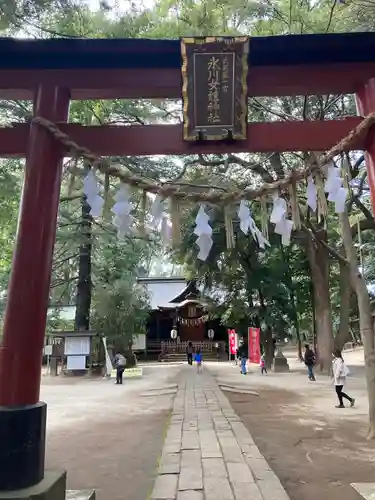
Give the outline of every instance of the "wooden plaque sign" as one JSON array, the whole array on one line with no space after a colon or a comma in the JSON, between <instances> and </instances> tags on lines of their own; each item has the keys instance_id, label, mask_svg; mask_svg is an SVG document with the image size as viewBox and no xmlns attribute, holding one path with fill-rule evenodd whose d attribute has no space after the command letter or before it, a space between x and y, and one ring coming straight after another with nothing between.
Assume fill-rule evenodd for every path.
<instances>
[{"instance_id":1,"label":"wooden plaque sign","mask_svg":"<svg viewBox=\"0 0 375 500\"><path fill-rule=\"evenodd\" d=\"M247 131L247 84L249 39L245 37L195 37L181 39L183 93L183 138L187 141L200 141L241 140L246 139Z\"/></svg>"}]
</instances>

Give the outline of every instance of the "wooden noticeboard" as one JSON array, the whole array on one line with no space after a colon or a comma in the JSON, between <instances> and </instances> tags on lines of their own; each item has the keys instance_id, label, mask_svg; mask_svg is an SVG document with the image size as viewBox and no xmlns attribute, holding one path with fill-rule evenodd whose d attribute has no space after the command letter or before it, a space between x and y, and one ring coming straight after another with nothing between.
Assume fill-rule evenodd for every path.
<instances>
[{"instance_id":1,"label":"wooden noticeboard","mask_svg":"<svg viewBox=\"0 0 375 500\"><path fill-rule=\"evenodd\" d=\"M247 138L247 84L249 41L248 37L196 37L181 39L183 95L183 138L187 141L200 141L243 140Z\"/></svg>"}]
</instances>

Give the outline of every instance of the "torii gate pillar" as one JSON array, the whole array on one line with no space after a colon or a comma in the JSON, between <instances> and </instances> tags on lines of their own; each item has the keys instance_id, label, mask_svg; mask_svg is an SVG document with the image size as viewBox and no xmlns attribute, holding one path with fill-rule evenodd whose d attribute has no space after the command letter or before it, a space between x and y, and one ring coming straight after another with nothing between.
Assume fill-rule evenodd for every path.
<instances>
[{"instance_id":1,"label":"torii gate pillar","mask_svg":"<svg viewBox=\"0 0 375 500\"><path fill-rule=\"evenodd\" d=\"M371 113L375 112L375 78L372 78L356 92L356 99L358 114L365 116ZM373 216L375 217L375 136L370 131L370 134L366 149L364 153L368 179L368 183L370 188Z\"/></svg>"},{"instance_id":2,"label":"torii gate pillar","mask_svg":"<svg viewBox=\"0 0 375 500\"><path fill-rule=\"evenodd\" d=\"M41 363L44 341L52 263L61 180L63 150L46 130L32 123L30 131L28 151L11 275L9 284L2 345L0 349L0 492L18 490L35 485L44 479L46 415L46 404L39 401L41 374ZM34 114L56 122L67 121L70 100L68 92L57 87L42 86L37 89L34 102Z\"/></svg>"}]
</instances>

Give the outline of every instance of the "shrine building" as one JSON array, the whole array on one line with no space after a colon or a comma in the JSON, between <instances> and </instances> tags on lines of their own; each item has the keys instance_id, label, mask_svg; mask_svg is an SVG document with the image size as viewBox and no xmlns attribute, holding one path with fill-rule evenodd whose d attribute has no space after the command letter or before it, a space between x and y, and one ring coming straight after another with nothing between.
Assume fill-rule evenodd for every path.
<instances>
[{"instance_id":1,"label":"shrine building","mask_svg":"<svg viewBox=\"0 0 375 500\"><path fill-rule=\"evenodd\" d=\"M225 351L226 331L219 318L213 318L212 302L209 297L205 297L199 287L194 280L189 281L181 277L146 277L138 279L138 283L145 286L150 299L151 311L147 326L147 352L150 356L164 351L185 353L187 342L192 341L195 347L207 352L213 350L216 344L220 343L223 352Z\"/></svg>"}]
</instances>

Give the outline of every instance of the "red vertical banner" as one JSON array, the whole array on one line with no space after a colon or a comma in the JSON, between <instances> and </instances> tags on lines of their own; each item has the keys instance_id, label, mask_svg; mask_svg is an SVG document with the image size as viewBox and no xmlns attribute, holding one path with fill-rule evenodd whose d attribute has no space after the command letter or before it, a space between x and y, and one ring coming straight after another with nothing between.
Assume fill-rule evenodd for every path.
<instances>
[{"instance_id":1,"label":"red vertical banner","mask_svg":"<svg viewBox=\"0 0 375 500\"><path fill-rule=\"evenodd\" d=\"M260 352L260 329L258 328L249 327L248 330L248 342L249 356L249 360L252 364L253 363L259 364L261 355Z\"/></svg>"},{"instance_id":2,"label":"red vertical banner","mask_svg":"<svg viewBox=\"0 0 375 500\"><path fill-rule=\"evenodd\" d=\"M232 356L233 353L235 355L237 351L238 346L237 335L234 329L228 329L229 347L229 352Z\"/></svg>"}]
</instances>

